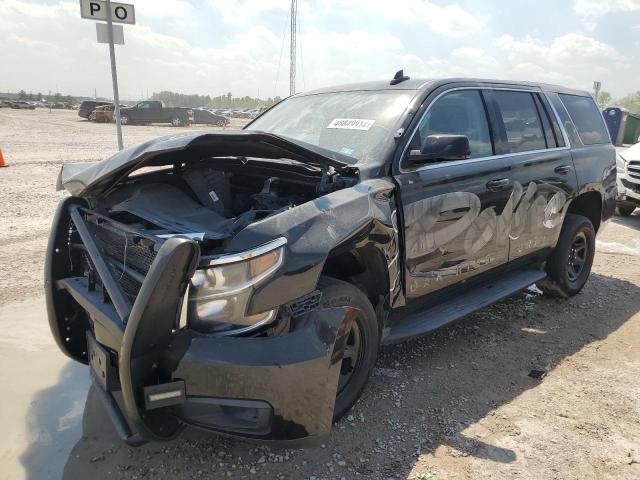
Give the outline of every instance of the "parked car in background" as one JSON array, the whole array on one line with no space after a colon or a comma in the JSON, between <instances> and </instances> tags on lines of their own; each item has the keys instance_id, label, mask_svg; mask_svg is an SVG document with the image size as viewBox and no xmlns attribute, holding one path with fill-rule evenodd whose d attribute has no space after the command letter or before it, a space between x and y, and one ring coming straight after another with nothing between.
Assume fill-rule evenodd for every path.
<instances>
[{"instance_id":1,"label":"parked car in background","mask_svg":"<svg viewBox=\"0 0 640 480\"><path fill-rule=\"evenodd\" d=\"M621 216L628 216L632 214L636 208L640 208L640 142L621 152L617 156L617 183L618 193L616 213Z\"/></svg>"},{"instance_id":2,"label":"parked car in background","mask_svg":"<svg viewBox=\"0 0 640 480\"><path fill-rule=\"evenodd\" d=\"M212 112L211 110L203 108L198 109L193 109L193 116L194 118L193 123L198 124L202 124L213 125L223 127L227 126L231 123L229 119L221 115Z\"/></svg>"},{"instance_id":3,"label":"parked car in background","mask_svg":"<svg viewBox=\"0 0 640 480\"><path fill-rule=\"evenodd\" d=\"M114 108L114 104L110 104L106 105L97 106L90 114L87 120L94 121L100 123L108 123L114 121L114 114L113 116Z\"/></svg>"},{"instance_id":4,"label":"parked car in background","mask_svg":"<svg viewBox=\"0 0 640 480\"><path fill-rule=\"evenodd\" d=\"M0 108L11 108L11 101L6 99L2 99L1 101L0 99Z\"/></svg>"},{"instance_id":5,"label":"parked car in background","mask_svg":"<svg viewBox=\"0 0 640 480\"><path fill-rule=\"evenodd\" d=\"M83 118L88 119L91 114L96 107L105 105L109 105L112 103L104 101L82 101L78 109L78 116Z\"/></svg>"},{"instance_id":6,"label":"parked car in background","mask_svg":"<svg viewBox=\"0 0 640 480\"><path fill-rule=\"evenodd\" d=\"M192 108L172 107L166 107L162 101L141 101L133 106L120 109L120 116L122 125L133 124L168 123L176 127L187 126L194 121L194 112Z\"/></svg>"},{"instance_id":7,"label":"parked car in background","mask_svg":"<svg viewBox=\"0 0 640 480\"><path fill-rule=\"evenodd\" d=\"M60 349L71 358L89 365L93 383L120 435L128 442L172 440L185 424L254 440L322 442L335 420L346 414L361 394L375 364L381 346L419 337L536 283L548 295L567 298L580 292L590 276L597 234L613 214L616 201L616 158L602 116L589 92L527 82L468 79L413 80L399 72L393 79L324 89L288 97L239 131L194 132L152 140L80 169L77 163L61 169L58 185L70 194L59 204L47 250L45 288L50 328ZM166 168L145 173L142 169L151 165Z\"/></svg>"},{"instance_id":8,"label":"parked car in background","mask_svg":"<svg viewBox=\"0 0 640 480\"><path fill-rule=\"evenodd\" d=\"M14 109L29 109L33 110L36 108L33 104L26 101L12 101L10 106Z\"/></svg>"}]
</instances>

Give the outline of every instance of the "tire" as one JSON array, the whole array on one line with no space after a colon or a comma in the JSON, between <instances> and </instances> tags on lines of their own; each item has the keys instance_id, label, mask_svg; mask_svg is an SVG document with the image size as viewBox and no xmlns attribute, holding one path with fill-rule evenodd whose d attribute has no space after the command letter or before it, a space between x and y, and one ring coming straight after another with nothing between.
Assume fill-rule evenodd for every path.
<instances>
[{"instance_id":1,"label":"tire","mask_svg":"<svg viewBox=\"0 0 640 480\"><path fill-rule=\"evenodd\" d=\"M126 125L130 123L129 118L127 115L122 115L121 114L120 119L122 125Z\"/></svg>"},{"instance_id":2,"label":"tire","mask_svg":"<svg viewBox=\"0 0 640 480\"><path fill-rule=\"evenodd\" d=\"M171 125L175 127L180 127L184 125L183 120L181 117L177 116L171 118Z\"/></svg>"},{"instance_id":3,"label":"tire","mask_svg":"<svg viewBox=\"0 0 640 480\"><path fill-rule=\"evenodd\" d=\"M547 295L563 298L568 298L580 292L584 286L590 274L595 252L595 230L590 220L582 215L572 214L567 214L555 249L547 261L546 267L547 277L536 284Z\"/></svg>"},{"instance_id":4,"label":"tire","mask_svg":"<svg viewBox=\"0 0 640 480\"><path fill-rule=\"evenodd\" d=\"M345 351L351 350L355 357L355 365L353 358L343 358L334 411L334 421L340 418L349 411L360 396L369 378L377 358L379 343L379 331L376 313L371 303L365 294L358 288L347 282L329 277L321 277L318 287L322 291L321 307L325 308L345 306L350 306L359 310L354 327L350 333ZM357 348L350 344L357 341Z\"/></svg>"},{"instance_id":5,"label":"tire","mask_svg":"<svg viewBox=\"0 0 640 480\"><path fill-rule=\"evenodd\" d=\"M619 216L626 217L631 215L634 211L636 207L637 206L630 204L618 204L615 209L615 214Z\"/></svg>"}]
</instances>

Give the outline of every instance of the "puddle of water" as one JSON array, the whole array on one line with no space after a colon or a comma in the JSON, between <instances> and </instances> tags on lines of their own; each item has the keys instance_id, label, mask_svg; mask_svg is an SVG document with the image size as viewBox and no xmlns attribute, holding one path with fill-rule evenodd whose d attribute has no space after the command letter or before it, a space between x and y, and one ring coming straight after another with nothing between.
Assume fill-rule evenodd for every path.
<instances>
[{"instance_id":1,"label":"puddle of water","mask_svg":"<svg viewBox=\"0 0 640 480\"><path fill-rule=\"evenodd\" d=\"M0 341L0 357L3 367L0 371L0 380L5 394L0 411L0 422L3 426L3 434L0 438L0 457L3 461L2 470L3 476L12 480L29 479L60 479L69 453L82 434L81 426L85 400L90 383L87 372L87 367L70 360L61 353L50 334L43 297L38 297L19 302L13 302L0 306L0 325L3 335Z\"/></svg>"}]
</instances>

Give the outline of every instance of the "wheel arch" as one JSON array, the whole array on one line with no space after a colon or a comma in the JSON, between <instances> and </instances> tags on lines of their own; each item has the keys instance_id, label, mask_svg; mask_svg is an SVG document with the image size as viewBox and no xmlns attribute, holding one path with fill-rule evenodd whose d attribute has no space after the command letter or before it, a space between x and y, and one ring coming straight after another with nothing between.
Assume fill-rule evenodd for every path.
<instances>
[{"instance_id":1,"label":"wheel arch","mask_svg":"<svg viewBox=\"0 0 640 480\"><path fill-rule=\"evenodd\" d=\"M601 192L594 190L589 190L581 193L574 198L568 206L567 213L579 214L585 216L592 222L594 229L597 233L602 223L602 218L603 200Z\"/></svg>"},{"instance_id":2,"label":"wheel arch","mask_svg":"<svg viewBox=\"0 0 640 480\"><path fill-rule=\"evenodd\" d=\"M361 244L348 242L333 249L329 254L323 266L320 276L328 276L345 281L361 289L369 299L379 317L381 317L380 308L384 309L388 307L391 279L384 251L377 245L371 241ZM385 318L379 318L379 322L383 322Z\"/></svg>"}]
</instances>

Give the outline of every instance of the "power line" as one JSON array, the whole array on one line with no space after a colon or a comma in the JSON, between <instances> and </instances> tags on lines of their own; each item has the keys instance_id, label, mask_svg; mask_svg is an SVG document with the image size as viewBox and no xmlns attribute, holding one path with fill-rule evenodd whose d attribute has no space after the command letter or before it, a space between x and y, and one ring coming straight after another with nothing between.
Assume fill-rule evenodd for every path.
<instances>
[{"instance_id":1,"label":"power line","mask_svg":"<svg viewBox=\"0 0 640 480\"><path fill-rule=\"evenodd\" d=\"M297 6L297 0L292 0L291 5L291 34L290 57L290 95L294 95L296 88L296 28Z\"/></svg>"}]
</instances>

